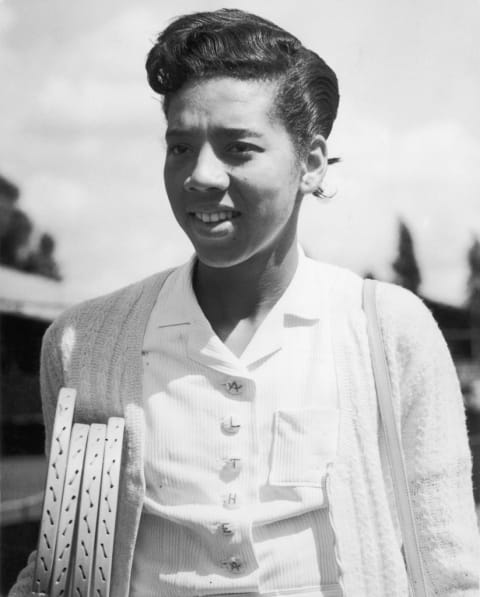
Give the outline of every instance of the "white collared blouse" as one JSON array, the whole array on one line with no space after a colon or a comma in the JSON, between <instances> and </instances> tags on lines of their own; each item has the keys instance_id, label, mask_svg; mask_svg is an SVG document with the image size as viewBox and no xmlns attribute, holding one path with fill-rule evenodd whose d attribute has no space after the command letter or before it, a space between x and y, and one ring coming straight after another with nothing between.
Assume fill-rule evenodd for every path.
<instances>
[{"instance_id":1,"label":"white collared blouse","mask_svg":"<svg viewBox=\"0 0 480 597\"><path fill-rule=\"evenodd\" d=\"M296 274L286 291L266 317L240 358L236 357L215 334L197 302L191 283L193 260L174 272L162 289L148 323L144 341L144 396L146 413L145 463L146 495L133 566L132 595L172 597L240 593L271 595L305 595L334 597L341 595L333 532L329 515L326 485L328 469L334 464L338 437L338 403L329 318L329 292L316 264L301 254Z\"/></svg>"}]
</instances>

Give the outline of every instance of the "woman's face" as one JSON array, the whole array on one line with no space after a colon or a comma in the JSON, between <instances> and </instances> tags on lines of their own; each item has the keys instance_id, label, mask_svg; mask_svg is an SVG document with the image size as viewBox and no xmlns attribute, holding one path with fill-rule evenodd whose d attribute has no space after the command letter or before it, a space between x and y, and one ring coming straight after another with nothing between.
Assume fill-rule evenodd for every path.
<instances>
[{"instance_id":1,"label":"woman's face","mask_svg":"<svg viewBox=\"0 0 480 597\"><path fill-rule=\"evenodd\" d=\"M176 219L191 241L201 262L212 267L230 267L245 262L266 251L287 250L296 236L297 217L302 195L299 186L303 170L301 161L297 157L290 136L274 111L275 83L252 80L245 81L225 77L186 84L170 99L167 115L167 152L164 169L166 190Z\"/></svg>"}]
</instances>

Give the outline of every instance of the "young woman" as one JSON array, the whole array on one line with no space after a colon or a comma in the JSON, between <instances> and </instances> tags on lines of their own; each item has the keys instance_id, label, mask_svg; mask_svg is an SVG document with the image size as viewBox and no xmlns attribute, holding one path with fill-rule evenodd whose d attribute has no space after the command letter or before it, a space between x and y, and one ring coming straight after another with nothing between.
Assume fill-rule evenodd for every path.
<instances>
[{"instance_id":1,"label":"young woman","mask_svg":"<svg viewBox=\"0 0 480 597\"><path fill-rule=\"evenodd\" d=\"M326 141L335 118L339 99L336 76L324 61L284 30L259 17L233 9L182 16L161 33L147 60L148 83L164 98L167 150L164 172L167 193L175 217L194 247L195 255L187 264L67 311L48 331L43 344L41 377L47 438L51 435L56 399L60 386L77 388L77 419L93 423L118 414L126 419L126 446L116 532L112 595L118 597L260 595L382 597L409 594L391 478L378 432L377 402L361 298L362 279L347 270L310 261L297 246L297 218L306 194L322 195L322 182L328 163ZM377 298L398 424L401 430L423 562L434 595L479 595L479 542L472 495L471 470L462 399L450 356L434 321L419 299L399 287L380 283ZM30 593L32 564L22 572L11 596Z\"/></svg>"}]
</instances>

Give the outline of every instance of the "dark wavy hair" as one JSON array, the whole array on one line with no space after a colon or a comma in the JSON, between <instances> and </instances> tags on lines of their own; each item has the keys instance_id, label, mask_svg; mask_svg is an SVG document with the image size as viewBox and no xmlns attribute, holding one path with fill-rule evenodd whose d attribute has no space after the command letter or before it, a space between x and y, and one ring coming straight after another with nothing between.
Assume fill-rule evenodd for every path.
<instances>
[{"instance_id":1,"label":"dark wavy hair","mask_svg":"<svg viewBox=\"0 0 480 597\"><path fill-rule=\"evenodd\" d=\"M314 52L304 47L298 39L272 22L247 12L235 9L221 9L210 12L200 12L179 17L160 33L146 60L146 67L149 83L153 90L164 97L164 110L167 114L170 99L187 81L226 76L241 79L256 79L277 81L276 110L290 135L299 154L303 155L316 133L328 137L337 113L339 98L337 77L332 69ZM331 158L330 163L339 160Z\"/></svg>"}]
</instances>

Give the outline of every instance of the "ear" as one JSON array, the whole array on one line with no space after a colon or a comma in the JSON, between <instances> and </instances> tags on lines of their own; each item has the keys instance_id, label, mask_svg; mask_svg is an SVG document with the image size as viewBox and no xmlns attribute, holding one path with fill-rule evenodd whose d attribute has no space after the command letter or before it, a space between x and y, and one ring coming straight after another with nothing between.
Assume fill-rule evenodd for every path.
<instances>
[{"instance_id":1,"label":"ear","mask_svg":"<svg viewBox=\"0 0 480 597\"><path fill-rule=\"evenodd\" d=\"M300 182L300 190L304 195L312 193L321 187L322 182L326 172L328 161L327 146L325 138L321 135L316 135L312 141L308 152L302 163L302 169L303 171Z\"/></svg>"}]
</instances>

